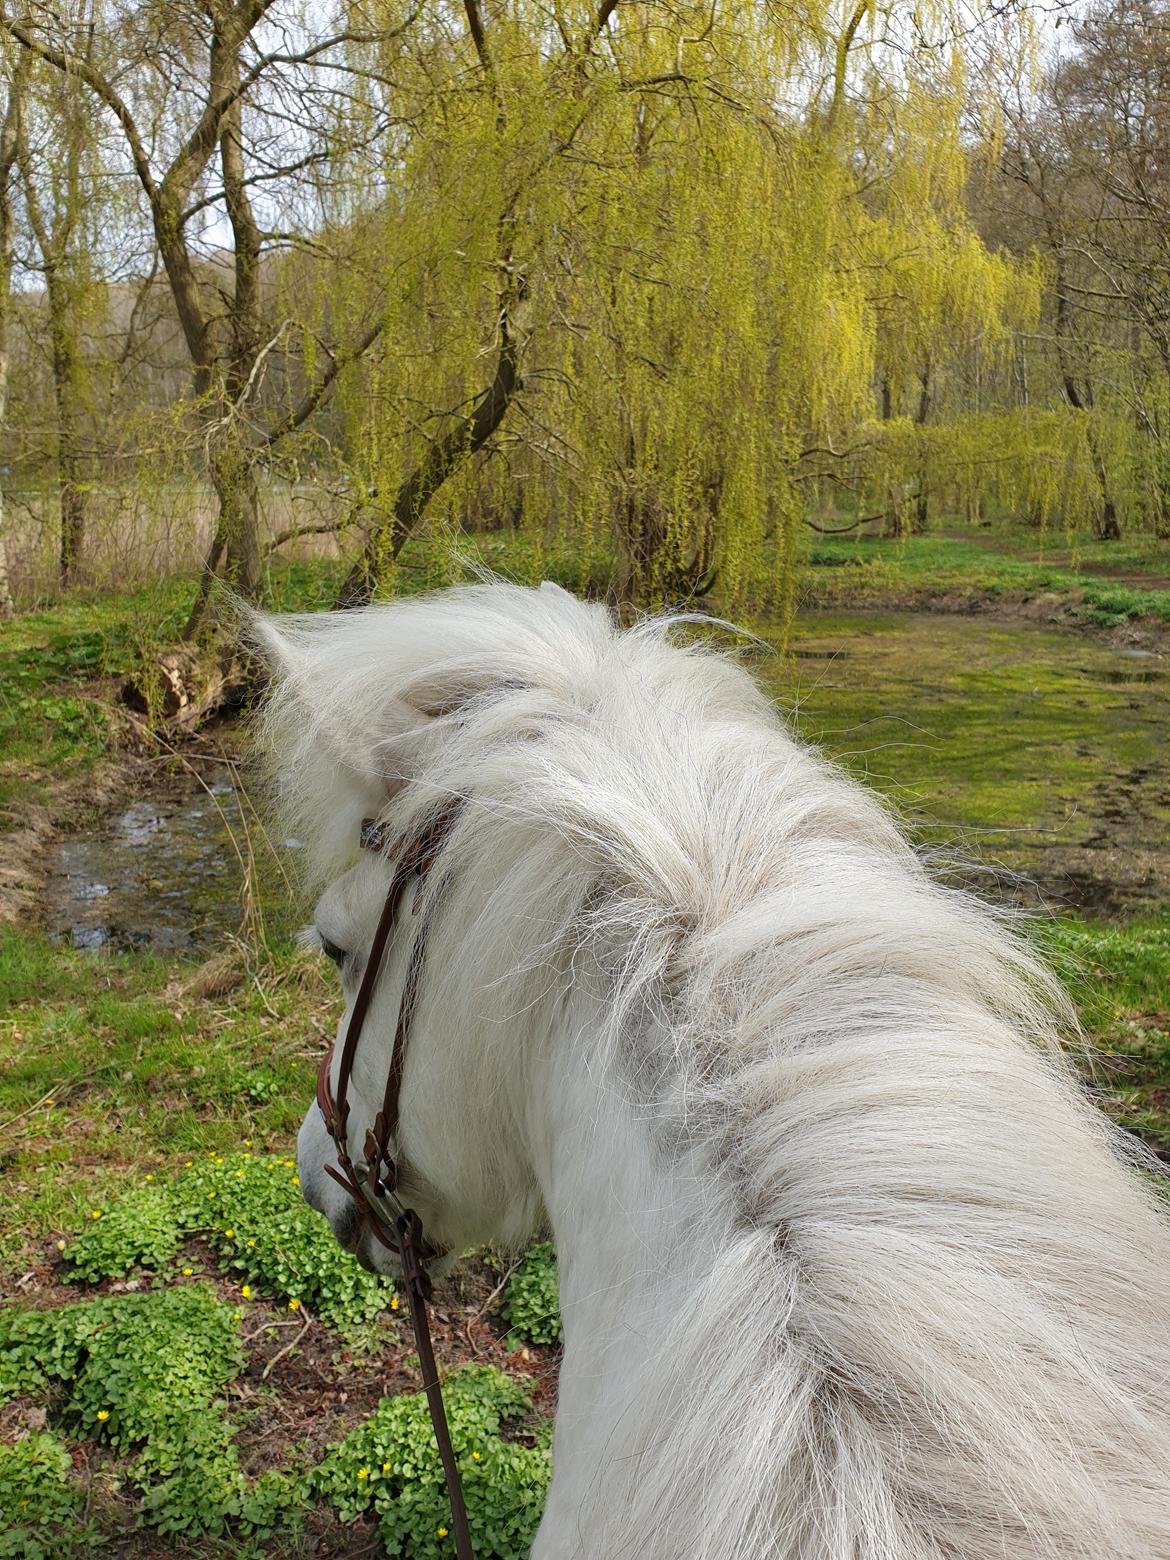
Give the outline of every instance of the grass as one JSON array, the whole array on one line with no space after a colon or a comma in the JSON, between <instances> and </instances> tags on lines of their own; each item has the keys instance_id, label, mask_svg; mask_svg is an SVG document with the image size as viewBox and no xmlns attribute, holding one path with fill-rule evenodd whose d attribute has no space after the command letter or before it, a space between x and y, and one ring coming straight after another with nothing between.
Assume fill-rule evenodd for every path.
<instances>
[{"instance_id":1,"label":"grass","mask_svg":"<svg viewBox=\"0 0 1170 1560\"><path fill-rule=\"evenodd\" d=\"M970 598L1017 592L1032 595L1047 593L1067 598L1068 612L1098 626L1113 626L1129 619L1148 615L1170 624L1170 590L1101 577L1096 568L1164 580L1170 570L1170 543L1147 536L1113 544L1090 538L1005 529L946 536L936 532L896 539L865 537L814 540L809 555L810 568L802 584L802 596L807 605L833 606L889 600L908 593L920 600L957 594Z\"/></svg>"},{"instance_id":2,"label":"grass","mask_svg":"<svg viewBox=\"0 0 1170 1560\"><path fill-rule=\"evenodd\" d=\"M150 953L93 956L52 944L42 935L5 928L0 929L0 1051L0 1117L6 1149L7 1216L0 1251L13 1259L30 1241L78 1225L92 1205L124 1186L126 1177L155 1172L178 1154L234 1149L245 1136L264 1144L290 1144L312 1094L315 1061L336 1014L336 993L316 959L286 947L249 966L240 954L237 989L217 999L192 995L188 984L197 972L193 963L168 963Z\"/></svg>"},{"instance_id":3,"label":"grass","mask_svg":"<svg viewBox=\"0 0 1170 1560\"><path fill-rule=\"evenodd\" d=\"M1043 878L1069 849L1107 842L1138 851L1163 849L1170 836L1170 809L1159 756L1170 728L1170 682L1156 661L1123 656L1096 636L1077 636L1044 625L1004 623L981 616L876 611L809 613L797 622L789 659L766 657L756 667L804 736L889 796L930 843L958 848ZM1126 864L1110 861L1107 870L1121 874Z\"/></svg>"}]
</instances>

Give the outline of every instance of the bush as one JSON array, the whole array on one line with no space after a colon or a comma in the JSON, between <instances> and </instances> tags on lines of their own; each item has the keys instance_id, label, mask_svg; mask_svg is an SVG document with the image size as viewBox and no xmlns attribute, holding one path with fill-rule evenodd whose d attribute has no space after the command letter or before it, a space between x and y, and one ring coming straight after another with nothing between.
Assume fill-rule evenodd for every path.
<instances>
[{"instance_id":1,"label":"bush","mask_svg":"<svg viewBox=\"0 0 1170 1560\"><path fill-rule=\"evenodd\" d=\"M330 1502L344 1521L371 1509L377 1514L380 1537L389 1552L406 1560L441 1560L452 1553L449 1500L424 1394L385 1399L374 1415L333 1448L310 1476L310 1489ZM444 1399L462 1482L474 1551L481 1560L525 1560L542 1511L551 1469L547 1436L533 1447L502 1441L499 1436L500 1421L527 1413L532 1401L519 1383L493 1367L468 1366L452 1374L444 1383Z\"/></svg>"},{"instance_id":2,"label":"bush","mask_svg":"<svg viewBox=\"0 0 1170 1560\"><path fill-rule=\"evenodd\" d=\"M527 1254L524 1261L508 1282L501 1314L508 1323L511 1332L522 1339L539 1344L559 1344L564 1339L559 1309L556 1261L554 1247L548 1242L535 1244Z\"/></svg>"}]
</instances>

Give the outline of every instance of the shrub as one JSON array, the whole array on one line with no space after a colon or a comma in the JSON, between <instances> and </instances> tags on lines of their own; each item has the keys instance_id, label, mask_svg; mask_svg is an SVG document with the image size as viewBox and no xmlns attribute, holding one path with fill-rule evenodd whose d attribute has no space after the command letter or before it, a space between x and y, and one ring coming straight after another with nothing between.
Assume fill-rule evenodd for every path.
<instances>
[{"instance_id":1,"label":"shrub","mask_svg":"<svg viewBox=\"0 0 1170 1560\"><path fill-rule=\"evenodd\" d=\"M546 1242L534 1245L527 1254L524 1261L508 1282L501 1314L508 1323L511 1332L522 1339L539 1344L558 1344L564 1339L559 1309L556 1261L554 1247Z\"/></svg>"},{"instance_id":2,"label":"shrub","mask_svg":"<svg viewBox=\"0 0 1170 1560\"><path fill-rule=\"evenodd\" d=\"M378 1515L379 1534L389 1553L411 1560L439 1560L451 1554L449 1501L424 1394L385 1399L375 1414L336 1445L310 1476L310 1489L330 1502L344 1521L371 1509ZM546 1436L533 1448L499 1438L500 1421L527 1413L532 1403L522 1385L494 1367L465 1366L444 1382L444 1399L464 1492L473 1547L480 1560L525 1560L543 1508L550 1471L550 1454Z\"/></svg>"}]
</instances>

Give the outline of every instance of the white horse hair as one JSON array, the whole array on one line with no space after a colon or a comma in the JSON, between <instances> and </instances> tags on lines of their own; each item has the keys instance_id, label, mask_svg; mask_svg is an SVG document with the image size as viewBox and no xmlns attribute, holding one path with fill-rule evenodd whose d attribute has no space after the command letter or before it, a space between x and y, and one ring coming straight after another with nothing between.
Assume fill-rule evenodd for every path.
<instances>
[{"instance_id":1,"label":"white horse hair","mask_svg":"<svg viewBox=\"0 0 1170 1560\"><path fill-rule=\"evenodd\" d=\"M315 915L321 935L348 952L341 975L351 1002L388 881L386 861L354 849L363 814L407 832L453 792L468 801L425 893L440 893L407 1058L401 1117L406 1188L432 1239L456 1251L484 1241L520 1243L550 1225L557 1245L565 1341L549 1500L532 1554L552 1560L1169 1560L1170 1540L1170 1237L1157 1192L1125 1140L1082 1095L1057 1041L1076 1028L1055 981L990 910L929 878L880 801L792 738L774 707L733 660L678 640L667 619L619 631L606 610L559 591L488 583L357 612L256 621L275 679L266 719L290 820L325 888ZM355 1149L381 1096L411 930L393 940L353 1075ZM315 1106L300 1132L300 1173L307 1197L369 1264L387 1260L356 1237L348 1199L321 1171L332 1150Z\"/></svg>"}]
</instances>

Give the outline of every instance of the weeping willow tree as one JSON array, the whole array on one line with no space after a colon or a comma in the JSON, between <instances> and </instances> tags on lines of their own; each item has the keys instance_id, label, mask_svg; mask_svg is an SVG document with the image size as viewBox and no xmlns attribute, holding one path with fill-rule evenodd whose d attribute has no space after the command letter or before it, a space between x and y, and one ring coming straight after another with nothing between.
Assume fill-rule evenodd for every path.
<instances>
[{"instance_id":1,"label":"weeping willow tree","mask_svg":"<svg viewBox=\"0 0 1170 1560\"><path fill-rule=\"evenodd\" d=\"M809 483L850 475L859 443L870 451L863 481L894 489L923 465L925 444L898 438L896 407L922 362L939 384L959 343L994 353L1030 297L1028 269L988 253L962 211L974 87L956 40L973 26L968 0L881 9L869 0L678 0L467 1L422 7L414 0L194 0L160 8L106 0L99 49L82 60L40 7L3 22L19 46L90 93L133 167L142 225L190 361L190 396L165 406L153 448L170 453L180 441L214 490L219 507L189 633L197 633L215 571L246 596L263 594L267 552L259 518L266 483L309 476L336 494L355 556L339 600L349 606L393 587L397 555L421 523L512 527L526 539L535 570L558 538L577 554L580 575L619 598L655 604L716 586L729 605L788 600Z\"/></svg>"},{"instance_id":2,"label":"weeping willow tree","mask_svg":"<svg viewBox=\"0 0 1170 1560\"><path fill-rule=\"evenodd\" d=\"M459 12L428 13L405 30L392 69L400 128L387 155L382 229L389 302L378 350L348 386L355 485L368 496L368 539L341 596L350 605L391 586L395 557L424 514L519 526L536 555L568 528L585 566L596 555L612 594L650 603L688 595L716 581L725 600L785 598L809 480L835 470L845 442L874 414L879 368L900 397L899 374L926 360L939 376L958 343L975 336L993 353L1034 306L1036 275L983 247L962 210L966 160L960 125L972 95L942 7L901 22L865 4L568 6L498 5L487 11L471 0ZM878 463L894 460L889 435L864 437Z\"/></svg>"}]
</instances>

